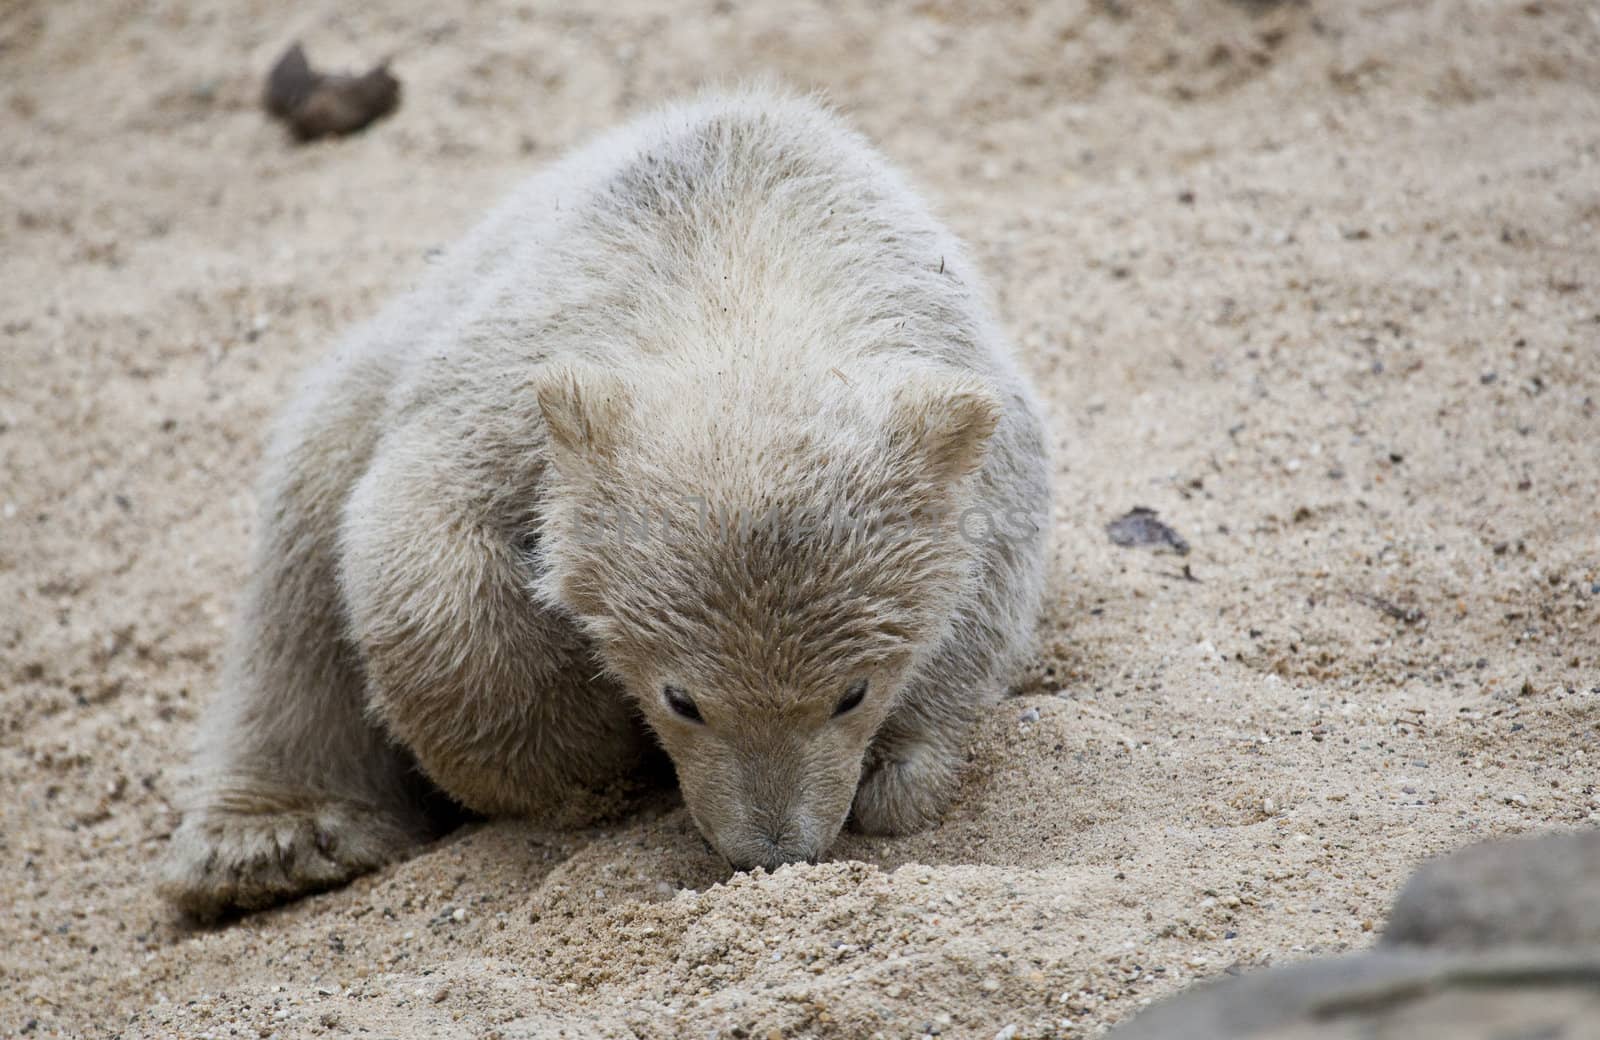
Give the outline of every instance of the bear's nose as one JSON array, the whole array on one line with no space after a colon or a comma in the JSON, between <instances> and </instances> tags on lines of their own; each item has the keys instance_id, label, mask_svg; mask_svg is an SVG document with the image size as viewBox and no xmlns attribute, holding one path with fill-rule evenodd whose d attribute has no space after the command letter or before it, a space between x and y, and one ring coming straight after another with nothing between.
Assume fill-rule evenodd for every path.
<instances>
[{"instance_id":1,"label":"bear's nose","mask_svg":"<svg viewBox=\"0 0 1600 1040\"><path fill-rule=\"evenodd\" d=\"M807 851L790 849L768 842L765 848L751 849L742 855L729 857L730 864L737 871L749 872L759 865L770 872L786 864L801 862L812 864L818 863L817 853Z\"/></svg>"},{"instance_id":2,"label":"bear's nose","mask_svg":"<svg viewBox=\"0 0 1600 1040\"><path fill-rule=\"evenodd\" d=\"M777 827L768 827L749 835L749 839L727 850L729 862L737 870L747 871L757 866L772 870L785 864L799 862L816 863L818 858L818 851L794 825L786 823Z\"/></svg>"}]
</instances>

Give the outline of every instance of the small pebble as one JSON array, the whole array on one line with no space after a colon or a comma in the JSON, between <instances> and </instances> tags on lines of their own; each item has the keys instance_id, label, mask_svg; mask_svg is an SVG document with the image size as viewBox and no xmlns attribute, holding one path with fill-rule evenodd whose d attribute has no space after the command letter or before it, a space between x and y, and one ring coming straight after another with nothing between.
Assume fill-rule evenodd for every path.
<instances>
[{"instance_id":1,"label":"small pebble","mask_svg":"<svg viewBox=\"0 0 1600 1040\"><path fill-rule=\"evenodd\" d=\"M1041 716L1037 708L1029 708L1019 716L1019 723L1035 723L1039 721Z\"/></svg>"},{"instance_id":2,"label":"small pebble","mask_svg":"<svg viewBox=\"0 0 1600 1040\"><path fill-rule=\"evenodd\" d=\"M1190 550L1189 544L1169 526L1161 521L1154 510L1147 507L1136 507L1106 526L1106 531L1112 543L1122 547L1145 546L1168 546L1180 555L1187 555Z\"/></svg>"}]
</instances>

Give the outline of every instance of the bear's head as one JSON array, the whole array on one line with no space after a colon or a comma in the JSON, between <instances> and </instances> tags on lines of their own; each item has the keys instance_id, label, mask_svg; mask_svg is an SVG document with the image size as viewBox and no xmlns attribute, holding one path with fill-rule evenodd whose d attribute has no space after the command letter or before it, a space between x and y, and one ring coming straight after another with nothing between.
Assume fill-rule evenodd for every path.
<instances>
[{"instance_id":1,"label":"bear's head","mask_svg":"<svg viewBox=\"0 0 1600 1040\"><path fill-rule=\"evenodd\" d=\"M1001 409L992 391L977 378L938 368L891 374L864 364L843 370L717 373L654 366L622 375L596 367L559 366L542 373L535 389L546 428L551 466L541 502L535 594L574 617L591 638L604 667L623 685L674 762L686 805L703 834L737 869L816 859L845 824L869 747L919 663L948 635L953 607L972 582L976 550L962 535L961 514Z\"/></svg>"}]
</instances>

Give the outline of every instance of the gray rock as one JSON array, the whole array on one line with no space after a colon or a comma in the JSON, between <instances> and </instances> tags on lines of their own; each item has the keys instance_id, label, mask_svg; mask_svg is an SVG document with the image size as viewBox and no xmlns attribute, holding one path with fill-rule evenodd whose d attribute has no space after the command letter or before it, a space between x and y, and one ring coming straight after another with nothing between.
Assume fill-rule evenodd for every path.
<instances>
[{"instance_id":1,"label":"gray rock","mask_svg":"<svg viewBox=\"0 0 1600 1040\"><path fill-rule=\"evenodd\" d=\"M1110 1040L1353 1040L1392 1037L1398 1040L1600 1040L1600 952L1521 950L1503 954L1438 952L1409 949L1385 949L1345 957L1308 962L1197 987L1154 1007L1108 1035Z\"/></svg>"},{"instance_id":2,"label":"gray rock","mask_svg":"<svg viewBox=\"0 0 1600 1040\"><path fill-rule=\"evenodd\" d=\"M1351 1040L1371 1038L1447 1038L1465 1040L1600 1040L1600 830L1478 844L1425 865L1407 882L1396 903L1380 948L1366 953L1300 964L1194 988L1157 1006L1109 1035L1115 1040Z\"/></svg>"},{"instance_id":3,"label":"gray rock","mask_svg":"<svg viewBox=\"0 0 1600 1040\"><path fill-rule=\"evenodd\" d=\"M1507 945L1537 945L1549 947L1600 946L1600 830L1546 834L1534 837L1474 845L1426 864L1406 883L1396 901L1381 943L1386 946L1416 945L1455 950L1493 949Z\"/></svg>"}]
</instances>

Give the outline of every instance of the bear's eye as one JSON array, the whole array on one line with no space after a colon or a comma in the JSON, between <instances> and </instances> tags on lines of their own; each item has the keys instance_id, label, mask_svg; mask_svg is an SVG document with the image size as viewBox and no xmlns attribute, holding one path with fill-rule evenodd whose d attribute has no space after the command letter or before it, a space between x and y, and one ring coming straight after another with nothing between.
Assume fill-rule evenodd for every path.
<instances>
[{"instance_id":1,"label":"bear's eye","mask_svg":"<svg viewBox=\"0 0 1600 1040\"><path fill-rule=\"evenodd\" d=\"M868 686L867 680L863 679L852 684L838 703L833 713L834 717L839 717L853 710L863 702Z\"/></svg>"},{"instance_id":2,"label":"bear's eye","mask_svg":"<svg viewBox=\"0 0 1600 1040\"><path fill-rule=\"evenodd\" d=\"M704 721L696 704L681 688L671 685L666 685L663 691L664 699L671 710L681 717L690 721L700 723Z\"/></svg>"}]
</instances>

